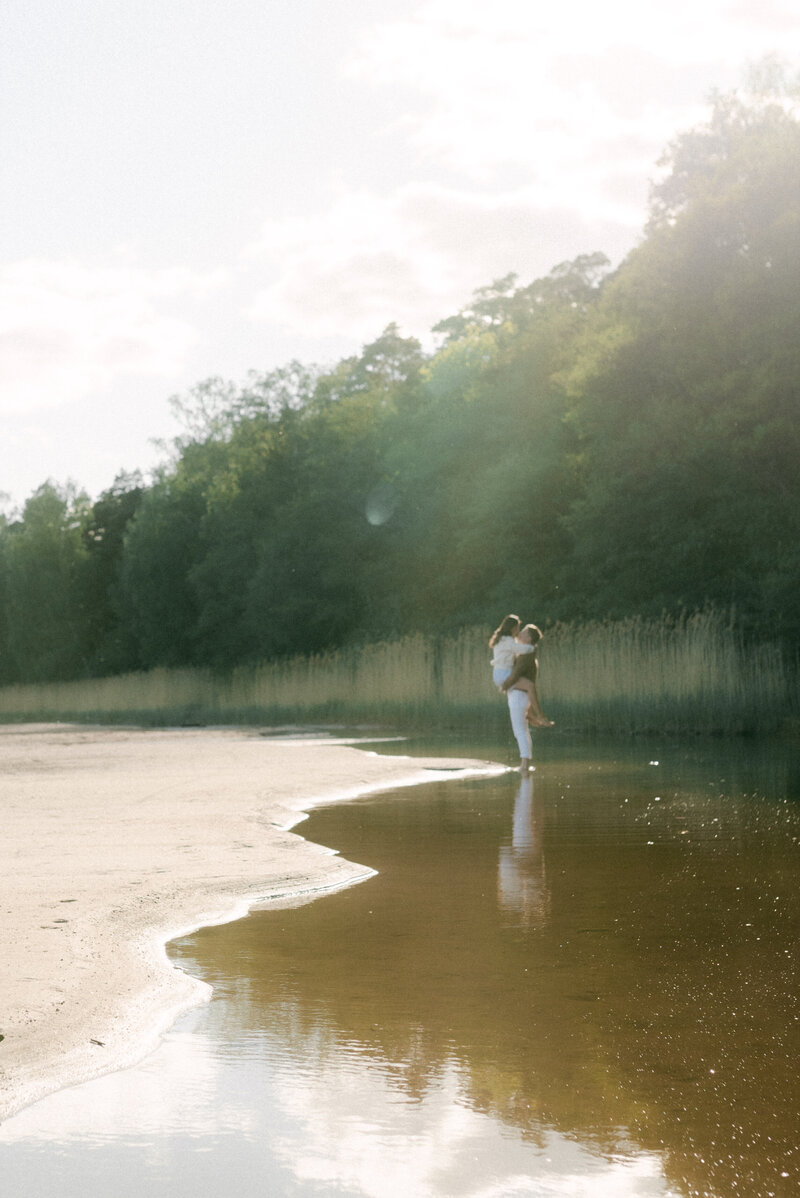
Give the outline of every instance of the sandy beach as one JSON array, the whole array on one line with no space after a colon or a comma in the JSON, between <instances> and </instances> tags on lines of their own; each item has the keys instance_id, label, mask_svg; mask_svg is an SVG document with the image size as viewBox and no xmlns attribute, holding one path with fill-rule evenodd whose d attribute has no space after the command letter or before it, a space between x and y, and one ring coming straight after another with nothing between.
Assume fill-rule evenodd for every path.
<instances>
[{"instance_id":1,"label":"sandy beach","mask_svg":"<svg viewBox=\"0 0 800 1198\"><path fill-rule=\"evenodd\" d=\"M208 1000L210 987L172 967L163 948L167 941L196 927L237 918L257 902L286 903L360 881L373 873L368 864L352 863L290 830L314 804L467 773L501 772L502 767L485 762L384 756L329 738L263 736L256 730L216 729L137 730L56 725L0 725L0 911L2 915L2 976L0 992L0 1120L56 1089L131 1064L147 1054L183 1008Z\"/></svg>"}]
</instances>

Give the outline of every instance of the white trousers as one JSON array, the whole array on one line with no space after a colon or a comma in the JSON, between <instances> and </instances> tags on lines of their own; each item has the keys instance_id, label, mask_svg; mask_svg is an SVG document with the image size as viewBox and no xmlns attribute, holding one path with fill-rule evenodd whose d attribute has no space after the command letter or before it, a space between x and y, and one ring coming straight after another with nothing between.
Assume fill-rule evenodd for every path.
<instances>
[{"instance_id":1,"label":"white trousers","mask_svg":"<svg viewBox=\"0 0 800 1198\"><path fill-rule=\"evenodd\" d=\"M532 756L532 743L529 725L525 717L525 712L529 699L527 692L511 688L507 693L507 698L512 729L519 748L520 757L530 760Z\"/></svg>"}]
</instances>

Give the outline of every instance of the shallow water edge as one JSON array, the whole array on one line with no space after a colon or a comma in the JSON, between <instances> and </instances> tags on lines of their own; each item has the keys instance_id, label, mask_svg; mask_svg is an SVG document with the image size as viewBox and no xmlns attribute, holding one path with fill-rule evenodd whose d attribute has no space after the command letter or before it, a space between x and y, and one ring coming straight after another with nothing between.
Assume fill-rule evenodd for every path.
<instances>
[{"instance_id":1,"label":"shallow water edge","mask_svg":"<svg viewBox=\"0 0 800 1198\"><path fill-rule=\"evenodd\" d=\"M0 855L0 900L15 916L5 927L0 1034L0 1118L5 1118L47 1094L142 1060L183 1010L208 1000L209 986L174 967L165 945L190 930L240 919L256 903L306 900L370 876L372 872L289 831L316 802L336 801L430 778L435 761L379 757L352 748L352 739L269 742L248 730L126 730L62 726L4 729L0 738L0 798L6 821ZM468 769L501 769L474 760L463 764Z\"/></svg>"},{"instance_id":2,"label":"shallow water edge","mask_svg":"<svg viewBox=\"0 0 800 1198\"><path fill-rule=\"evenodd\" d=\"M177 1021L158 1050L138 1067L65 1092L10 1121L0 1134L9 1178L20 1169L30 1198L52 1198L53 1182L32 1183L59 1166L59 1194L79 1196L101 1168L118 1198L142 1191L225 1198L234 1177L239 1198L271 1193L309 1198L381 1198L400 1191L438 1198L494 1193L666 1198L790 1195L797 1192L796 1132L800 1103L796 946L800 925L800 785L796 755L765 744L643 742L588 746L541 738L538 770L527 782L512 774L447 781L313 809L303 834L377 870L368 882L288 910L274 907L222 927L208 927L168 946L174 961L214 986L213 1001Z\"/></svg>"}]
</instances>

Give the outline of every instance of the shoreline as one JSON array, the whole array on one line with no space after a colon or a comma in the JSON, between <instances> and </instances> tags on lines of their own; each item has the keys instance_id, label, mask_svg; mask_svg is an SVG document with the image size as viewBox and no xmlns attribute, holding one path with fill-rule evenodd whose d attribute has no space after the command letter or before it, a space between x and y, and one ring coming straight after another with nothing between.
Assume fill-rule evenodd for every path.
<instances>
[{"instance_id":1,"label":"shoreline","mask_svg":"<svg viewBox=\"0 0 800 1198\"><path fill-rule=\"evenodd\" d=\"M430 781L506 772L504 766L482 760L382 756L359 748L355 738L262 735L254 729L220 728L152 730L55 724L0 725L0 805L4 826L0 844L0 904L4 969L0 990L0 1123L53 1091L132 1065L150 1053L183 1011L210 1000L211 986L172 965L165 948L171 941L201 927L235 921L253 909L300 904L375 876L375 869L349 861L292 831L312 807Z\"/></svg>"}]
</instances>

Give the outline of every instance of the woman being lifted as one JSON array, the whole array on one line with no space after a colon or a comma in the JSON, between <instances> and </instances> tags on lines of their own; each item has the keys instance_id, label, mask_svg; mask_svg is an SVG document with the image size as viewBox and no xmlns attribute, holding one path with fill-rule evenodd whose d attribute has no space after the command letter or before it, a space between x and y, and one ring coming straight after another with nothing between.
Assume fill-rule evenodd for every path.
<instances>
[{"instance_id":1,"label":"woman being lifted","mask_svg":"<svg viewBox=\"0 0 800 1198\"><path fill-rule=\"evenodd\" d=\"M537 625L529 624L520 629L520 619L513 614L506 617L488 642L495 652L492 661L494 682L503 693L513 688L524 691L528 694L528 703L525 712L526 721L535 727L552 727L554 722L545 717L540 706L536 685L538 673L538 658L537 649L543 635Z\"/></svg>"}]
</instances>

